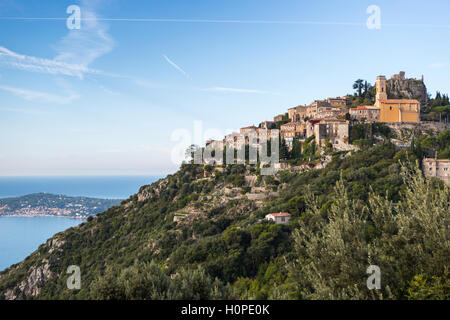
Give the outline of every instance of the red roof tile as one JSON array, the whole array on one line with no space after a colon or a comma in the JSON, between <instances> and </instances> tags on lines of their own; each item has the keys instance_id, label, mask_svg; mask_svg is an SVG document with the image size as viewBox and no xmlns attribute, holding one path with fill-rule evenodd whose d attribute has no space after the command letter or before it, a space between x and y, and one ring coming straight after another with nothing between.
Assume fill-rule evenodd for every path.
<instances>
[{"instance_id":1,"label":"red roof tile","mask_svg":"<svg viewBox=\"0 0 450 320\"><path fill-rule=\"evenodd\" d=\"M415 103L419 104L420 102L418 100L412 99L386 99L384 100L380 100L381 103L397 104L400 103L411 103L411 104Z\"/></svg>"},{"instance_id":2,"label":"red roof tile","mask_svg":"<svg viewBox=\"0 0 450 320\"><path fill-rule=\"evenodd\" d=\"M279 212L281 213L275 213L269 214L275 217L287 217L292 215L290 214L285 212L283 213Z\"/></svg>"}]
</instances>

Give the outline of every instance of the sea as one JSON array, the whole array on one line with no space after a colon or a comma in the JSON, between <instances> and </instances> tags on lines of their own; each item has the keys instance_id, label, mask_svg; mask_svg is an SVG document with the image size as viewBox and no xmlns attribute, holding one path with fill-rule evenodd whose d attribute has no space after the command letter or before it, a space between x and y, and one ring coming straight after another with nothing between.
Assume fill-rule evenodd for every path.
<instances>
[{"instance_id":1,"label":"sea","mask_svg":"<svg viewBox=\"0 0 450 320\"><path fill-rule=\"evenodd\" d=\"M75 177L0 177L0 198L16 197L34 193L48 193L72 196L81 196L106 199L126 199L137 192L141 186L157 181L163 176L116 176L86 177L79 176ZM84 220L64 217L0 217L0 271L5 269L23 260L55 234L84 222Z\"/></svg>"}]
</instances>

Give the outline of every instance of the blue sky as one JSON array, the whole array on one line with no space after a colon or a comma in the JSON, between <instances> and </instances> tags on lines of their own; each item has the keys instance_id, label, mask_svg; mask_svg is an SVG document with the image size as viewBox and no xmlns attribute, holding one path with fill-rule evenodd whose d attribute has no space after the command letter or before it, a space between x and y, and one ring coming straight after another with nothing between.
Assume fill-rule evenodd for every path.
<instances>
[{"instance_id":1,"label":"blue sky","mask_svg":"<svg viewBox=\"0 0 450 320\"><path fill-rule=\"evenodd\" d=\"M353 81L360 77L373 82L378 74L389 76L402 70L410 77L419 77L423 74L429 91L449 92L450 45L448 39L450 28L448 21L449 1L358 0L302 1L226 0L166 1L132 0L56 1L2 0L0 6L0 175L112 175L163 174L175 171L178 166L171 161L171 152L179 142L171 139L174 130L184 129L193 134L194 121L201 121L203 128L201 140L208 138L207 128L213 128L222 133L267 120L295 105L308 104L313 100L350 93ZM80 5L83 19L80 30L69 30L66 25L66 8L71 4ZM381 30L370 30L365 26L369 15L366 10L372 4L381 8Z\"/></svg>"}]
</instances>

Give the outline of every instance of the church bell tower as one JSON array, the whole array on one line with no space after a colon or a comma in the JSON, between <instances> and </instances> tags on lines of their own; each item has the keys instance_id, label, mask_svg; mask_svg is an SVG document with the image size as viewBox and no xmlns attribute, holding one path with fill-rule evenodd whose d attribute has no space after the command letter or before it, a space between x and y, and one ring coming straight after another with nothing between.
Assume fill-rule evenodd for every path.
<instances>
[{"instance_id":1,"label":"church bell tower","mask_svg":"<svg viewBox=\"0 0 450 320\"><path fill-rule=\"evenodd\" d=\"M376 101L382 100L386 100L387 98L387 92L386 77L384 76L378 76L376 82Z\"/></svg>"}]
</instances>

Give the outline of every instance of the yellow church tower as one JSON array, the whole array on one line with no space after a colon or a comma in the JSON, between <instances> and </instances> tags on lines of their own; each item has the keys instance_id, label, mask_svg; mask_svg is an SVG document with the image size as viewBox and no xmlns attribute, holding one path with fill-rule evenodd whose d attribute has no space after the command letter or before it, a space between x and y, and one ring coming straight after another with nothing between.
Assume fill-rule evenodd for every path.
<instances>
[{"instance_id":1,"label":"yellow church tower","mask_svg":"<svg viewBox=\"0 0 450 320\"><path fill-rule=\"evenodd\" d=\"M392 123L411 122L420 122L420 101L413 99L388 99L387 92L387 81L385 76L378 76L376 80L376 98L375 105L380 111L380 116L379 121L382 122Z\"/></svg>"},{"instance_id":2,"label":"yellow church tower","mask_svg":"<svg viewBox=\"0 0 450 320\"><path fill-rule=\"evenodd\" d=\"M379 107L378 104L379 101L383 100L387 100L387 92L386 77L384 76L378 76L376 82L376 101L375 105Z\"/></svg>"}]
</instances>

